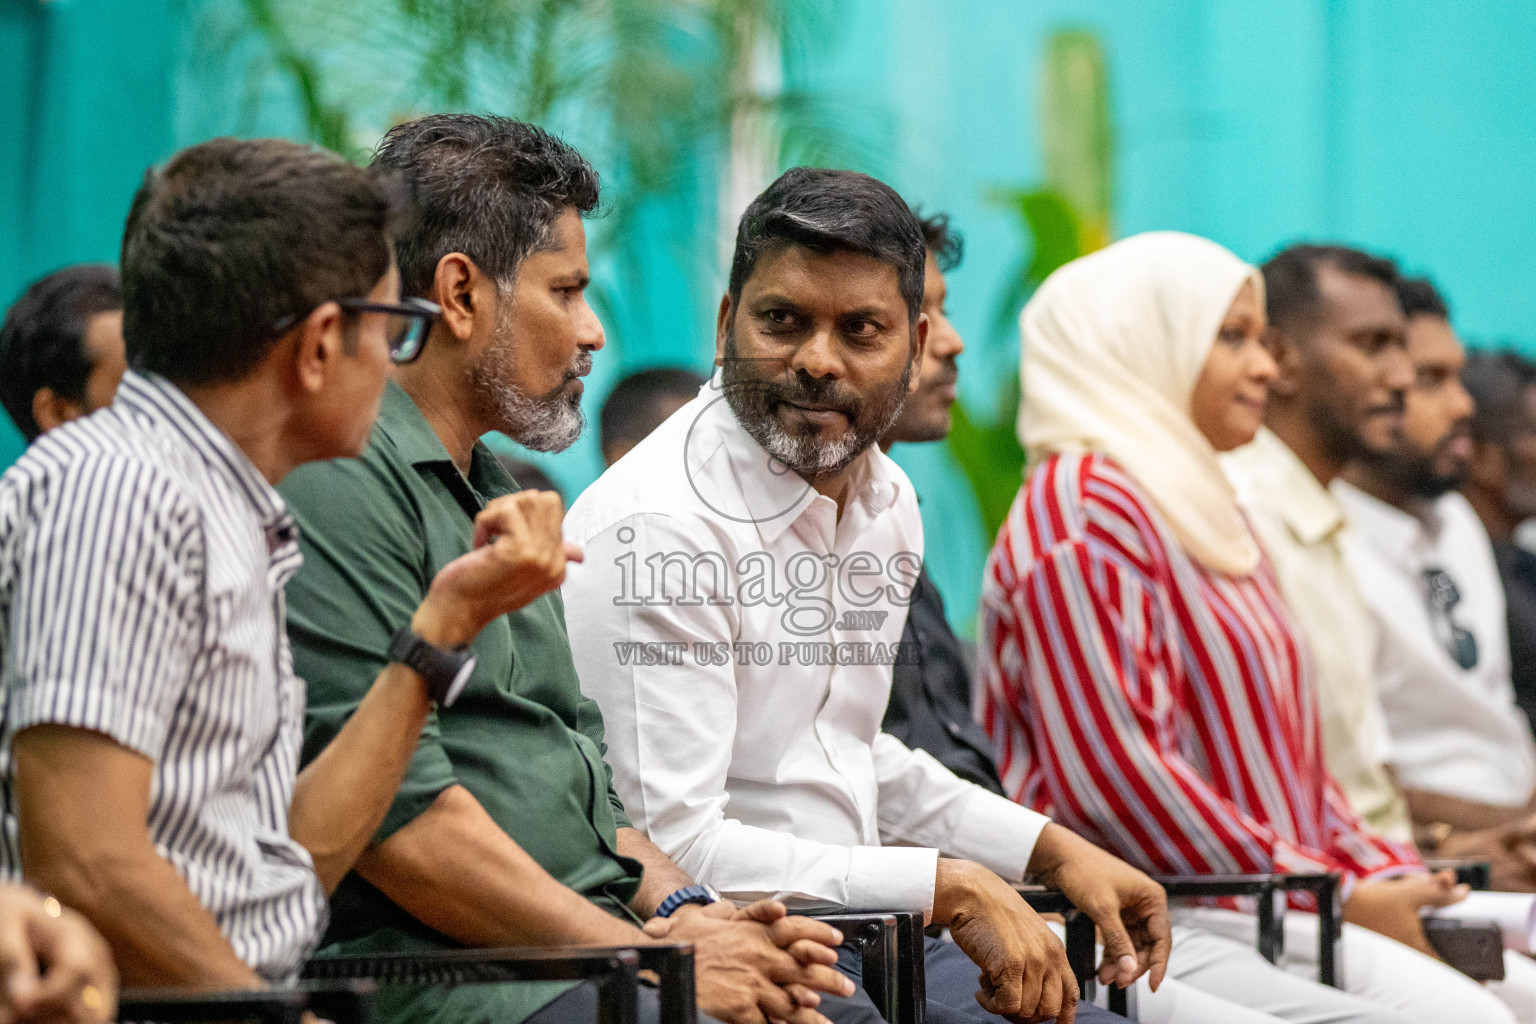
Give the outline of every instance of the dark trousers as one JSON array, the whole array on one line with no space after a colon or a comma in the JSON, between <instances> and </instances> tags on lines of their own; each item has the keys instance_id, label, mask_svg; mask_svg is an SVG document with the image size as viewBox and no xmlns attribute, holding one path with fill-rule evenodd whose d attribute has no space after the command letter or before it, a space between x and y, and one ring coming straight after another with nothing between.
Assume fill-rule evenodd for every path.
<instances>
[{"instance_id":1,"label":"dark trousers","mask_svg":"<svg viewBox=\"0 0 1536 1024\"><path fill-rule=\"evenodd\" d=\"M583 983L562 995L526 1019L525 1024L592 1024L597 1014L597 990L595 985ZM639 1024L661 1024L659 991L643 982L639 988L638 1015ZM698 1024L722 1024L701 1010L697 1013Z\"/></svg>"},{"instance_id":2,"label":"dark trousers","mask_svg":"<svg viewBox=\"0 0 1536 1024\"><path fill-rule=\"evenodd\" d=\"M925 954L927 1017L930 1024L999 1024L1002 1018L987 1012L976 1002L975 995L978 990L978 968L956 944L929 937L926 941ZM823 994L819 1010L836 1024L882 1024L882 1019L861 987L853 996L844 998ZM1083 1024L1126 1024L1124 1019L1086 1003L1079 1003L1077 1020ZM859 958L846 950L839 950L839 969L861 983Z\"/></svg>"}]
</instances>

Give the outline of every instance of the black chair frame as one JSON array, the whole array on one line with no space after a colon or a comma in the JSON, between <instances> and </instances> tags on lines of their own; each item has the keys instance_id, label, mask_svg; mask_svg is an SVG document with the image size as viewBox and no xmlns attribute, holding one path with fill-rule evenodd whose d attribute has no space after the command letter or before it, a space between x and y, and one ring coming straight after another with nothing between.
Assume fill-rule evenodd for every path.
<instances>
[{"instance_id":1,"label":"black chair frame","mask_svg":"<svg viewBox=\"0 0 1536 1024\"><path fill-rule=\"evenodd\" d=\"M305 964L304 978L318 980L368 979L382 984L425 984L448 985L542 981L587 981L596 984L598 1000L598 1024L635 1024L638 1016L638 970L655 971L660 982L661 1013L664 1024L694 1024L696 1017L693 946L677 944L639 947L573 947L446 950L416 953L349 954L318 957Z\"/></svg>"},{"instance_id":2,"label":"black chair frame","mask_svg":"<svg viewBox=\"0 0 1536 1024\"><path fill-rule=\"evenodd\" d=\"M289 988L202 993L168 989L128 989L121 993L116 1020L120 1022L158 1022L162 1024L300 1024L307 1010L335 1024L366 1024L370 1021L369 1000L376 987L371 981L357 980L331 984L302 984Z\"/></svg>"}]
</instances>

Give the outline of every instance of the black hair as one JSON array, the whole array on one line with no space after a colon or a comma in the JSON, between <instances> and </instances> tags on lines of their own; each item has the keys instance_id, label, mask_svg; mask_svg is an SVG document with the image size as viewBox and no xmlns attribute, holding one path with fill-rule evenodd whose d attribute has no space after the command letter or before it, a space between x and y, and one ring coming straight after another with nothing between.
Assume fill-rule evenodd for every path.
<instances>
[{"instance_id":1,"label":"black hair","mask_svg":"<svg viewBox=\"0 0 1536 1024\"><path fill-rule=\"evenodd\" d=\"M949 273L962 262L964 252L963 235L952 226L949 214L939 213L924 218L919 208L912 211L918 218L926 249L934 254L936 263L941 273Z\"/></svg>"},{"instance_id":2,"label":"black hair","mask_svg":"<svg viewBox=\"0 0 1536 1024\"><path fill-rule=\"evenodd\" d=\"M1266 299L1266 311L1270 323L1284 330L1307 326L1315 322L1320 312L1321 295L1318 285L1318 268L1326 264L1345 274L1373 279L1383 284L1396 296L1400 280L1398 268L1392 260L1352 248L1336 245L1299 244L1285 248L1262 265Z\"/></svg>"},{"instance_id":3,"label":"black hair","mask_svg":"<svg viewBox=\"0 0 1536 1024\"><path fill-rule=\"evenodd\" d=\"M184 385L207 385L237 380L252 370L276 342L275 326L288 317L302 317L325 301L366 295L387 271L391 260L389 235L402 206L389 183L327 151L279 139L238 140L222 137L187 148L148 173L130 208L122 248L124 335L129 364Z\"/></svg>"},{"instance_id":4,"label":"black hair","mask_svg":"<svg viewBox=\"0 0 1536 1024\"><path fill-rule=\"evenodd\" d=\"M1474 437L1480 441L1498 444L1506 443L1515 429L1525 418L1524 404L1529 389L1536 386L1536 364L1513 351L1475 351L1469 351L1462 375L1462 383L1475 402L1472 428Z\"/></svg>"},{"instance_id":5,"label":"black hair","mask_svg":"<svg viewBox=\"0 0 1536 1024\"><path fill-rule=\"evenodd\" d=\"M693 399L708 379L690 370L673 367L659 367L639 371L626 376L615 385L602 406L599 419L600 446L605 449L617 440L637 443L649 435L663 420L660 407L661 400L670 397Z\"/></svg>"},{"instance_id":6,"label":"black hair","mask_svg":"<svg viewBox=\"0 0 1536 1024\"><path fill-rule=\"evenodd\" d=\"M1447 303L1429 278L1404 278L1399 281L1397 291L1399 302L1406 316L1429 315L1445 320L1449 320L1449 311Z\"/></svg>"},{"instance_id":7,"label":"black hair","mask_svg":"<svg viewBox=\"0 0 1536 1024\"><path fill-rule=\"evenodd\" d=\"M763 254L775 245L799 245L821 253L845 250L861 253L890 265L897 271L899 290L908 308L910 322L915 323L921 311L927 249L918 219L897 193L887 185L867 175L853 171L798 167L788 170L750 204L739 222L728 290L734 305L739 302L741 291Z\"/></svg>"},{"instance_id":8,"label":"black hair","mask_svg":"<svg viewBox=\"0 0 1536 1024\"><path fill-rule=\"evenodd\" d=\"M10 309L0 327L0 402L29 442L42 432L33 415L34 394L45 387L64 399L84 402L86 384L94 364L85 346L88 323L95 315L122 310L122 291L117 268L106 264L84 264L60 269L31 284Z\"/></svg>"},{"instance_id":9,"label":"black hair","mask_svg":"<svg viewBox=\"0 0 1536 1024\"><path fill-rule=\"evenodd\" d=\"M554 223L566 207L585 215L597 207L601 187L596 171L575 149L538 127L506 117L435 113L400 125L387 132L373 159L373 165L399 173L411 187L416 216L411 228L396 242L403 294L428 297L439 261L450 252L461 252L500 285L510 284L525 257L548 244Z\"/></svg>"}]
</instances>

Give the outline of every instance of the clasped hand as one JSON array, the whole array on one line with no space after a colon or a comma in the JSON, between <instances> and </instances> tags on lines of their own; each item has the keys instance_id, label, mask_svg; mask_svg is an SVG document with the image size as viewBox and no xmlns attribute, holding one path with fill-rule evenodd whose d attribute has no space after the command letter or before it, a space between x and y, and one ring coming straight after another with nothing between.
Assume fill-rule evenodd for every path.
<instances>
[{"instance_id":1,"label":"clasped hand","mask_svg":"<svg viewBox=\"0 0 1536 1024\"><path fill-rule=\"evenodd\" d=\"M725 901L703 906L685 906L668 918L652 918L643 929L652 938L694 943L697 999L702 1010L731 1024L763 1024L767 1021L782 1021L791 1024L830 1024L817 1010L822 992L848 997L856 989L851 979L836 970L836 948L844 939L836 929L814 918L788 915L782 902L763 900L739 909Z\"/></svg>"}]
</instances>

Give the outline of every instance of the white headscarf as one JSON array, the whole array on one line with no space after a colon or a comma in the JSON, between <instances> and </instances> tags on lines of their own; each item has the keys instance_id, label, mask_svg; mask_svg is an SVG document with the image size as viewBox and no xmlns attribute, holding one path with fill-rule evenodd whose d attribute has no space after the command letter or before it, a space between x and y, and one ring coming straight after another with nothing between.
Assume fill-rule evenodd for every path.
<instances>
[{"instance_id":1,"label":"white headscarf","mask_svg":"<svg viewBox=\"0 0 1536 1024\"><path fill-rule=\"evenodd\" d=\"M1259 551L1211 445L1192 420L1191 395L1226 313L1245 280L1253 282L1263 302L1263 280L1258 271L1215 242L1181 232L1151 232L1133 236L1061 267L1042 284L1022 313L1022 395L1018 433L1032 462L1057 452L1090 451L1109 455L1146 490L1187 551L1207 568L1229 575L1248 575L1258 563Z\"/></svg>"}]
</instances>

